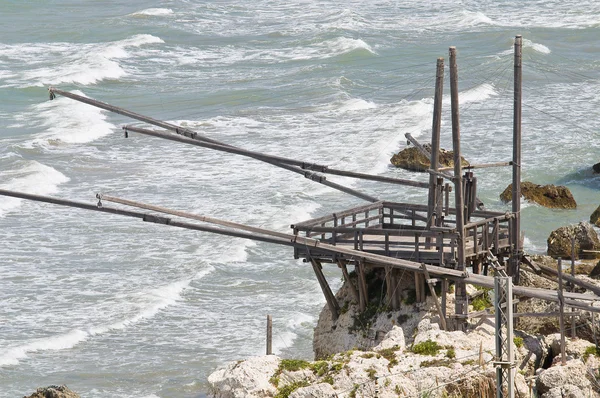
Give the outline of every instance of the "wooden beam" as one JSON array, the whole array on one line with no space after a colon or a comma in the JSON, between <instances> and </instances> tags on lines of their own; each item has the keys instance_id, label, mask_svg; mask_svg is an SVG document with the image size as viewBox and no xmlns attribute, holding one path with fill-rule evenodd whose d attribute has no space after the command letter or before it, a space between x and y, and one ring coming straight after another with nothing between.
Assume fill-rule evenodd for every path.
<instances>
[{"instance_id":1,"label":"wooden beam","mask_svg":"<svg viewBox=\"0 0 600 398\"><path fill-rule=\"evenodd\" d=\"M446 322L446 320L438 299L433 283L428 283L429 288L430 292L434 299L434 302L436 306L440 319L440 323L442 327L443 331L447 329ZM425 265L426 264L422 264L423 275L424 275L427 281L431 281L429 274Z\"/></svg>"},{"instance_id":2,"label":"wooden beam","mask_svg":"<svg viewBox=\"0 0 600 398\"><path fill-rule=\"evenodd\" d=\"M320 262L316 260L311 259L312 266L325 297L328 305L331 312L333 321L337 320L339 316L340 309L339 305L335 296L331 290L329 285L322 271L322 266Z\"/></svg>"}]
</instances>

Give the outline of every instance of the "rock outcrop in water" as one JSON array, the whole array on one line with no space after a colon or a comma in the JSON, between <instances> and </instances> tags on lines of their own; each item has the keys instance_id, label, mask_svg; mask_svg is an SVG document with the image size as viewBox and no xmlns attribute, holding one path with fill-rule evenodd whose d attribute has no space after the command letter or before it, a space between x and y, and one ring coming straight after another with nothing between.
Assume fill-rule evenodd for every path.
<instances>
[{"instance_id":1,"label":"rock outcrop in water","mask_svg":"<svg viewBox=\"0 0 600 398\"><path fill-rule=\"evenodd\" d=\"M600 206L597 207L595 211L591 214L590 219L590 223L594 224L595 226L600 227Z\"/></svg>"},{"instance_id":2,"label":"rock outcrop in water","mask_svg":"<svg viewBox=\"0 0 600 398\"><path fill-rule=\"evenodd\" d=\"M53 385L47 387L39 388L33 394L29 396L23 398L81 398L80 395L74 392L64 385L58 386Z\"/></svg>"},{"instance_id":3,"label":"rock outcrop in water","mask_svg":"<svg viewBox=\"0 0 600 398\"><path fill-rule=\"evenodd\" d=\"M430 168L430 159L421 153L415 146L411 147L408 147L393 155L390 161L393 165L410 171L425 172ZM447 151L443 149L440 149L439 156L439 162L441 167L453 167L454 163L453 158L453 151ZM431 151L431 144L425 144L424 148ZM468 162L462 157L462 165L467 166Z\"/></svg>"},{"instance_id":4,"label":"rock outcrop in water","mask_svg":"<svg viewBox=\"0 0 600 398\"><path fill-rule=\"evenodd\" d=\"M547 240L547 249L548 255L555 257L570 258L572 254L572 244L571 239L575 236L575 258L600 258L600 238L592 225L586 222L580 222L579 224L560 227L551 233Z\"/></svg>"},{"instance_id":5,"label":"rock outcrop in water","mask_svg":"<svg viewBox=\"0 0 600 398\"><path fill-rule=\"evenodd\" d=\"M563 209L575 209L577 206L576 202L572 194L568 188L563 186L547 185L543 186L526 181L521 182L521 189L522 197L531 202L533 202L545 207ZM500 194L500 199L505 203L512 202L512 183Z\"/></svg>"}]
</instances>

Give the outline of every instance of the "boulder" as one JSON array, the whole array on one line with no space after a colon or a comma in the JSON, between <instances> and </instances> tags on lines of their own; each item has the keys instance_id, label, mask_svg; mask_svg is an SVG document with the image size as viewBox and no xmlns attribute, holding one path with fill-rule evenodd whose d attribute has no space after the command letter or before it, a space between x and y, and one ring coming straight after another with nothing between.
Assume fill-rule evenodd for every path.
<instances>
[{"instance_id":1,"label":"boulder","mask_svg":"<svg viewBox=\"0 0 600 398\"><path fill-rule=\"evenodd\" d=\"M600 163L597 163L593 165L592 168L594 172L595 173L596 173L600 174Z\"/></svg>"},{"instance_id":2,"label":"boulder","mask_svg":"<svg viewBox=\"0 0 600 398\"><path fill-rule=\"evenodd\" d=\"M571 238L575 236L575 258L585 257L588 258L600 258L600 253L593 253L600 250L600 240L597 233L594 229L592 225L586 222L580 222L580 224L561 227L551 233L547 240L548 254L553 257L571 258ZM583 251L592 251L587 253Z\"/></svg>"},{"instance_id":3,"label":"boulder","mask_svg":"<svg viewBox=\"0 0 600 398\"><path fill-rule=\"evenodd\" d=\"M268 396L273 396L277 390L275 386L270 383L270 379L275 373L279 366L280 358L273 355L267 356L253 357L244 361L232 362L227 365L224 369L217 370L208 377L211 392L211 396L215 398L258 398Z\"/></svg>"},{"instance_id":4,"label":"boulder","mask_svg":"<svg viewBox=\"0 0 600 398\"><path fill-rule=\"evenodd\" d=\"M531 202L534 202L542 206L550 208L569 209L575 209L577 206L575 199L569 189L563 186L547 185L543 186L526 181L521 182L521 193L522 197ZM512 184L508 184L510 185L501 193L500 198L505 204L512 200Z\"/></svg>"},{"instance_id":5,"label":"boulder","mask_svg":"<svg viewBox=\"0 0 600 398\"><path fill-rule=\"evenodd\" d=\"M541 394L541 398L580 398L586 396L585 392L578 387L570 384L566 384L561 386L552 388L547 392L542 395Z\"/></svg>"},{"instance_id":6,"label":"boulder","mask_svg":"<svg viewBox=\"0 0 600 398\"><path fill-rule=\"evenodd\" d=\"M577 397L585 397L590 389L591 384L587 377L587 368L581 360L574 359L567 362L565 366L561 366L560 362L554 366L541 372L536 381L536 386L538 393L541 397L546 397L545 394L549 393L556 388L564 388L568 385L573 386L586 393L586 394L577 395ZM571 388L569 390L575 390Z\"/></svg>"},{"instance_id":7,"label":"boulder","mask_svg":"<svg viewBox=\"0 0 600 398\"><path fill-rule=\"evenodd\" d=\"M37 391L28 397L23 398L80 398L80 395L74 392L64 385L58 386L53 385L48 387L38 388Z\"/></svg>"},{"instance_id":8,"label":"boulder","mask_svg":"<svg viewBox=\"0 0 600 398\"><path fill-rule=\"evenodd\" d=\"M600 227L600 206L598 206L598 208L591 214L590 219L590 223L594 224L595 226Z\"/></svg>"},{"instance_id":9,"label":"boulder","mask_svg":"<svg viewBox=\"0 0 600 398\"><path fill-rule=\"evenodd\" d=\"M430 168L430 159L421 153L418 148L414 147L408 147L393 155L390 161L393 165L410 171L424 172ZM453 167L454 163L453 158L454 156L453 151L447 151L443 149L440 149L439 156L439 161L440 167ZM464 166L470 165L463 157L461 161ZM431 146L425 143L424 148L431 151Z\"/></svg>"},{"instance_id":10,"label":"boulder","mask_svg":"<svg viewBox=\"0 0 600 398\"><path fill-rule=\"evenodd\" d=\"M600 279L600 260L592 270L589 275L592 278L596 279Z\"/></svg>"}]
</instances>

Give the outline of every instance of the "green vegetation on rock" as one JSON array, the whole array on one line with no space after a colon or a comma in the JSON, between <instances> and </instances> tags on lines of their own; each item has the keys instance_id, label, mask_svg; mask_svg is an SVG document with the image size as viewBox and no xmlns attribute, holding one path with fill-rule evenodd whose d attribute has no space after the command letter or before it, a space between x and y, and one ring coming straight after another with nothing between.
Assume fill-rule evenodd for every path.
<instances>
[{"instance_id":1,"label":"green vegetation on rock","mask_svg":"<svg viewBox=\"0 0 600 398\"><path fill-rule=\"evenodd\" d=\"M412 347L412 351L417 354L423 355L436 356L443 347L436 342L429 339L425 341L417 344Z\"/></svg>"}]
</instances>

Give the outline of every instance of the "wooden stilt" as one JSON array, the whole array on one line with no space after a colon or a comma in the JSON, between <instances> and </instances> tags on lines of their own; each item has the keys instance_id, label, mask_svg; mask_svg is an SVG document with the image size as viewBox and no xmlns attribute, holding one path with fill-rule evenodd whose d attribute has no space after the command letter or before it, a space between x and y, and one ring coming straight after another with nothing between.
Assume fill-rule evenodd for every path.
<instances>
[{"instance_id":1,"label":"wooden stilt","mask_svg":"<svg viewBox=\"0 0 600 398\"><path fill-rule=\"evenodd\" d=\"M272 317L271 315L267 315L267 324L266 351L266 355L272 355Z\"/></svg>"},{"instance_id":2,"label":"wooden stilt","mask_svg":"<svg viewBox=\"0 0 600 398\"><path fill-rule=\"evenodd\" d=\"M385 269L385 273L386 293L386 305L391 307L394 305L392 304L393 298L393 292L394 288L392 282L392 268L386 265Z\"/></svg>"},{"instance_id":3,"label":"wooden stilt","mask_svg":"<svg viewBox=\"0 0 600 398\"><path fill-rule=\"evenodd\" d=\"M566 365L565 341L564 318L564 302L563 291L562 268L562 259L558 257L558 294L560 314L559 319L559 324L561 336L561 362L562 366Z\"/></svg>"},{"instance_id":4,"label":"wooden stilt","mask_svg":"<svg viewBox=\"0 0 600 398\"><path fill-rule=\"evenodd\" d=\"M414 273L415 285L415 298L416 302L421 302L421 293L420 274L417 272Z\"/></svg>"},{"instance_id":5,"label":"wooden stilt","mask_svg":"<svg viewBox=\"0 0 600 398\"><path fill-rule=\"evenodd\" d=\"M342 270L343 275L346 282L356 303L359 304L360 302L360 297L358 291L356 287L352 281L349 275L346 262L339 260L338 261L338 265Z\"/></svg>"},{"instance_id":6,"label":"wooden stilt","mask_svg":"<svg viewBox=\"0 0 600 398\"><path fill-rule=\"evenodd\" d=\"M447 310L446 306L448 286L448 280L444 278L442 281L441 302L442 316L446 319Z\"/></svg>"},{"instance_id":7,"label":"wooden stilt","mask_svg":"<svg viewBox=\"0 0 600 398\"><path fill-rule=\"evenodd\" d=\"M338 302L330 288L328 283L322 271L322 267L320 262L316 260L311 259L312 266L325 297L332 315L332 318L334 321L338 319L340 308Z\"/></svg>"},{"instance_id":8,"label":"wooden stilt","mask_svg":"<svg viewBox=\"0 0 600 398\"><path fill-rule=\"evenodd\" d=\"M465 271L465 249L464 206L460 142L459 102L458 87L458 70L456 62L456 48L451 46L449 50L450 66L451 112L452 120L452 137L454 156L454 173L456 226L458 234L457 243L457 270ZM465 283L457 280L455 292L455 315L466 315L468 310ZM457 322L458 330L466 330L466 318L457 318Z\"/></svg>"},{"instance_id":9,"label":"wooden stilt","mask_svg":"<svg viewBox=\"0 0 600 398\"><path fill-rule=\"evenodd\" d=\"M360 300L359 307L361 311L365 310L368 304L368 291L366 282L365 271L365 265L362 260L357 263L357 268L359 291Z\"/></svg>"},{"instance_id":10,"label":"wooden stilt","mask_svg":"<svg viewBox=\"0 0 600 398\"><path fill-rule=\"evenodd\" d=\"M446 322L445 317L437 297L433 283L430 282L430 277L425 264L422 264L421 267L423 271L423 275L428 286L431 294L434 299L434 302L438 311L440 318L440 324L443 330L446 330Z\"/></svg>"},{"instance_id":11,"label":"wooden stilt","mask_svg":"<svg viewBox=\"0 0 600 398\"><path fill-rule=\"evenodd\" d=\"M399 309L401 300L400 294L400 290L398 287L399 280L398 276L398 272L396 269L392 269L391 275L392 283L392 306L394 310L395 310Z\"/></svg>"}]
</instances>

